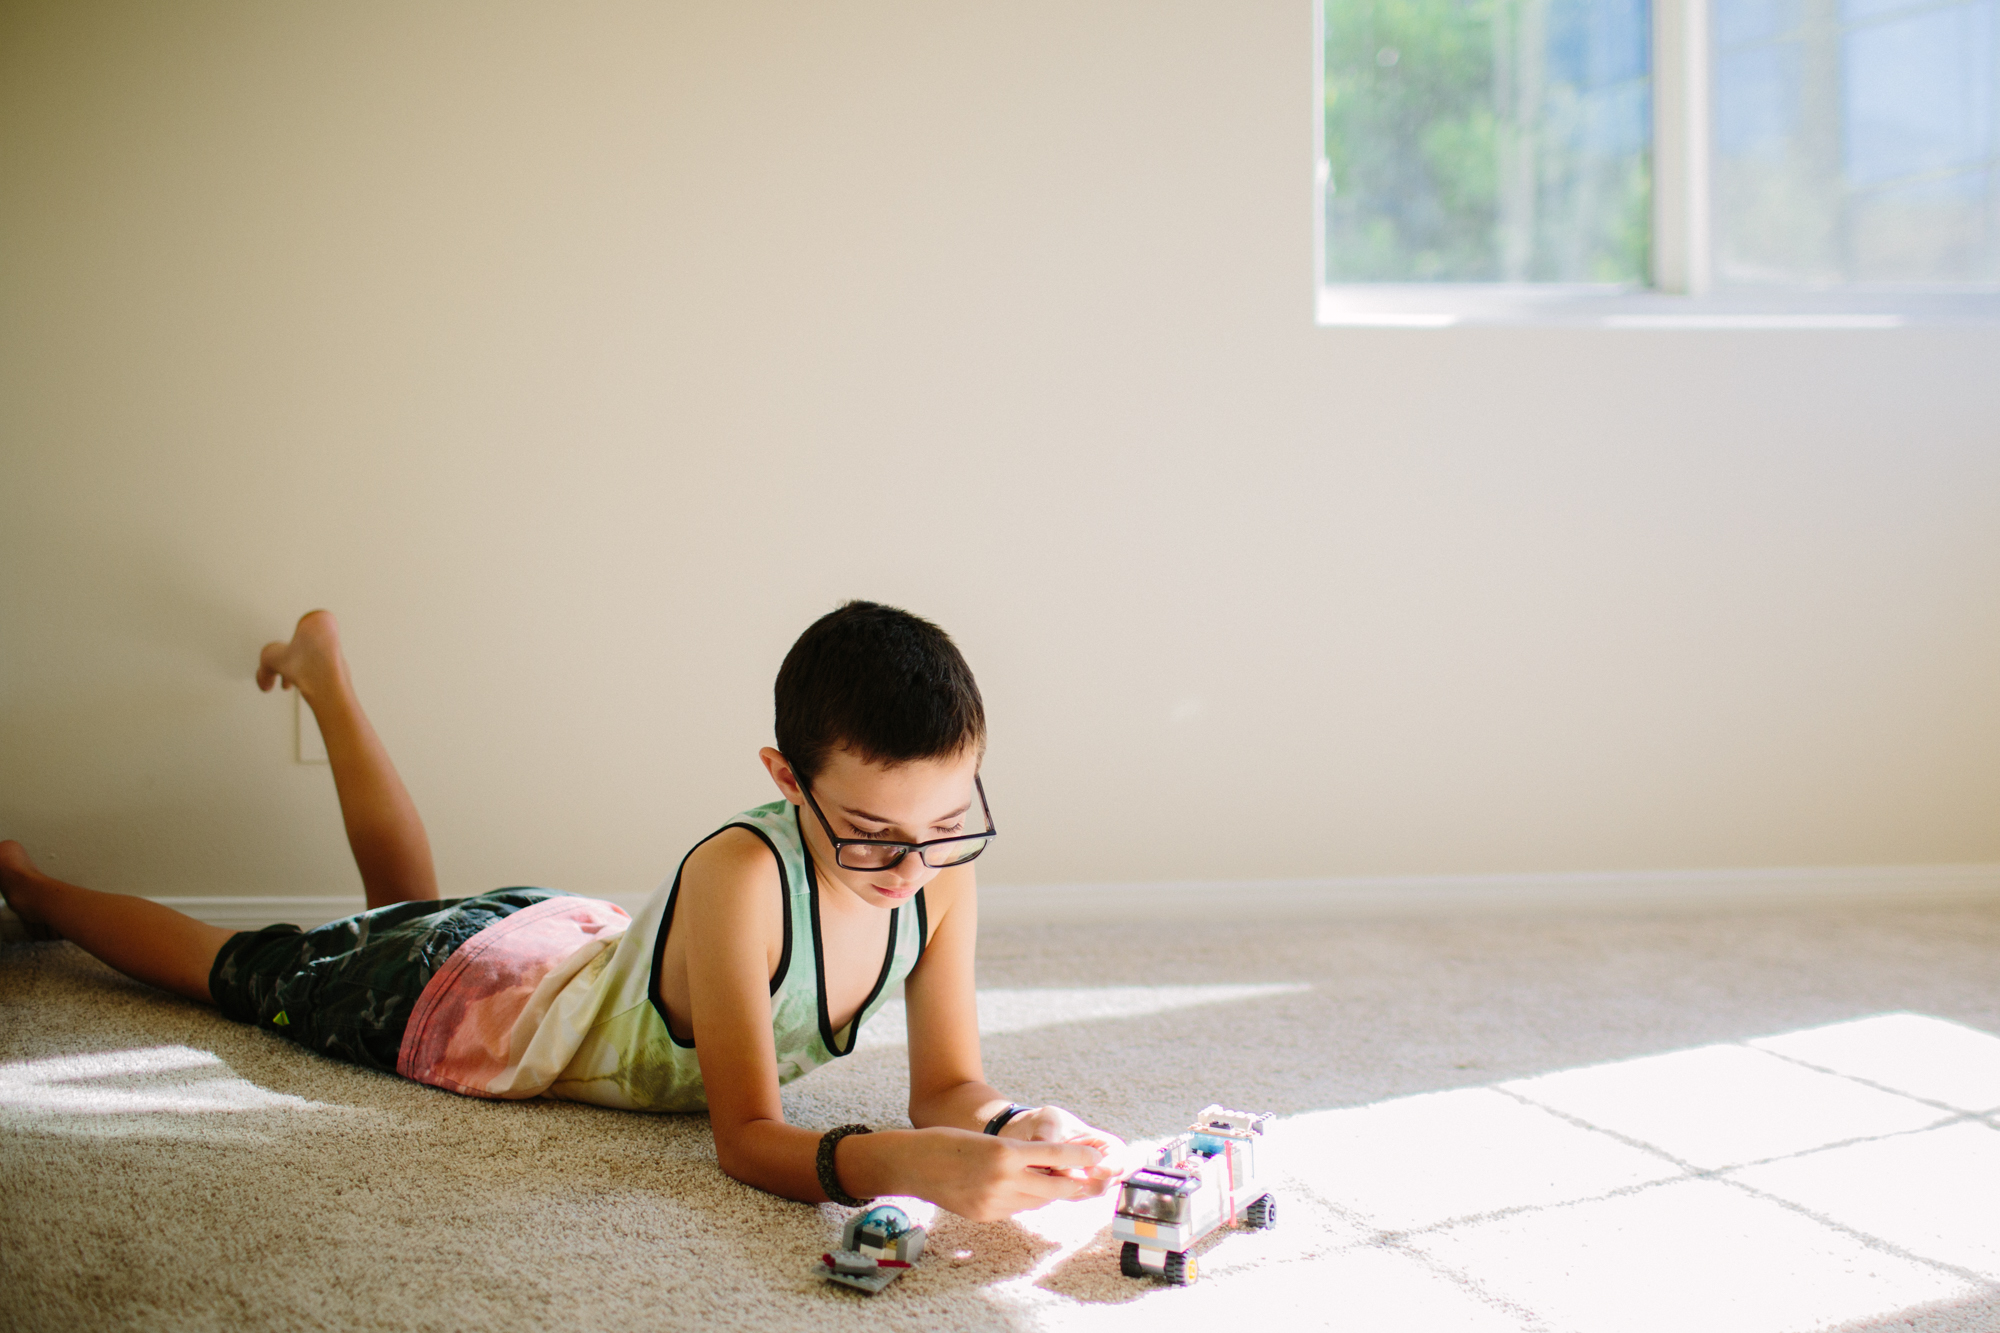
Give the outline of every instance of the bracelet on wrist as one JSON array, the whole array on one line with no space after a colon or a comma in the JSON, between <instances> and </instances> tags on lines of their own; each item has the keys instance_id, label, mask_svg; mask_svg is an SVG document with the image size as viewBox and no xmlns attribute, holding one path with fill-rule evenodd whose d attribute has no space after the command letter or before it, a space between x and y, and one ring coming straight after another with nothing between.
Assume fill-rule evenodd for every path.
<instances>
[{"instance_id":1,"label":"bracelet on wrist","mask_svg":"<svg viewBox=\"0 0 2000 1333\"><path fill-rule=\"evenodd\" d=\"M1016 1103L1009 1103L1007 1107L991 1118L986 1124L983 1131L985 1134L998 1136L1003 1128L1016 1117L1029 1112L1032 1108Z\"/></svg>"},{"instance_id":2,"label":"bracelet on wrist","mask_svg":"<svg viewBox=\"0 0 2000 1333\"><path fill-rule=\"evenodd\" d=\"M816 1165L819 1184L830 1201L848 1207L862 1207L872 1202L872 1198L861 1198L849 1194L843 1189L839 1180L835 1162L835 1152L840 1141L851 1135L872 1133L871 1127L850 1123L828 1131L821 1136L816 1156Z\"/></svg>"}]
</instances>

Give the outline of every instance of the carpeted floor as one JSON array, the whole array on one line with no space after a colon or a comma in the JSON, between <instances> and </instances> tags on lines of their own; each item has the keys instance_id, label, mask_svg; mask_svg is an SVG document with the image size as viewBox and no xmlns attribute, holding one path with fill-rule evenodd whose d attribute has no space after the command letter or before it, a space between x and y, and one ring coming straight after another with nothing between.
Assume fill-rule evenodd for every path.
<instances>
[{"instance_id":1,"label":"carpeted floor","mask_svg":"<svg viewBox=\"0 0 2000 1333\"><path fill-rule=\"evenodd\" d=\"M1021 1101L1056 1100L1135 1140L1168 1136L1209 1100L1281 1115L1271 1139L1283 1172L1279 1228L1224 1236L1201 1255L1202 1281L1184 1290L1119 1277L1102 1200L985 1226L939 1215L923 1264L879 1298L824 1287L806 1275L844 1213L783 1202L720 1176L702 1118L636 1116L571 1105L480 1103L332 1063L116 977L66 944L0 949L0 1329L812 1329L1041 1330L1263 1326L1392 1330L2000 1330L2000 1037L2000 907L1811 909L1745 915L1419 919L1198 927L988 929L980 964L988 1076ZM787 1090L788 1115L805 1125L898 1121L905 1078L899 1036L883 1023L853 1056Z\"/></svg>"}]
</instances>

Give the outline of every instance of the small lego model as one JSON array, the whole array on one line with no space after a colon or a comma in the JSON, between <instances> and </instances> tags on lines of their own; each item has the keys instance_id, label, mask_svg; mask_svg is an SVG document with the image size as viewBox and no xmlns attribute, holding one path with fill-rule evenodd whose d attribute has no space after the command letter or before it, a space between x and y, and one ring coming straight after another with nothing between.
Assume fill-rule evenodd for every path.
<instances>
[{"instance_id":1,"label":"small lego model","mask_svg":"<svg viewBox=\"0 0 2000 1333\"><path fill-rule=\"evenodd\" d=\"M1125 1277L1159 1276L1175 1286L1195 1282L1198 1268L1189 1251L1201 1240L1223 1226L1239 1223L1249 1229L1268 1229L1276 1225L1276 1199L1262 1184L1259 1157L1263 1130L1272 1115L1244 1113L1213 1104L1199 1112L1189 1132L1170 1141L1120 1186L1113 1222L1113 1238L1122 1241L1120 1268Z\"/></svg>"},{"instance_id":2,"label":"small lego model","mask_svg":"<svg viewBox=\"0 0 2000 1333\"><path fill-rule=\"evenodd\" d=\"M813 1273L821 1278L873 1294L879 1292L915 1264L924 1249L925 1233L901 1208L886 1204L874 1206L850 1219L843 1230L841 1248L822 1256Z\"/></svg>"}]
</instances>

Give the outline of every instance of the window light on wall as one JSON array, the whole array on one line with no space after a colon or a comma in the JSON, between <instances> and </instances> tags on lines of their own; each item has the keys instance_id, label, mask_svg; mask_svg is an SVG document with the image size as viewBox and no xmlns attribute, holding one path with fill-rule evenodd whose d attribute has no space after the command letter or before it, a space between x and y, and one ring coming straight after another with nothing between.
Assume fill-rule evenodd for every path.
<instances>
[{"instance_id":1,"label":"window light on wall","mask_svg":"<svg viewBox=\"0 0 2000 1333\"><path fill-rule=\"evenodd\" d=\"M1909 320L1991 322L2000 318L2000 0L1320 0L1319 222L1321 323L1435 326L1482 319L1599 323L1627 327L1891 327Z\"/></svg>"}]
</instances>

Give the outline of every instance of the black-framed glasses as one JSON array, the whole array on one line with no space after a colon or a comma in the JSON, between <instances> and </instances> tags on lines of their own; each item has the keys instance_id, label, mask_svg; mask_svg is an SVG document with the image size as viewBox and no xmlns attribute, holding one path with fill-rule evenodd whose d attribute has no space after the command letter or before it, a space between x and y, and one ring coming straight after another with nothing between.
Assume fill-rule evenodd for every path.
<instances>
[{"instance_id":1,"label":"black-framed glasses","mask_svg":"<svg viewBox=\"0 0 2000 1333\"><path fill-rule=\"evenodd\" d=\"M933 870L966 864L977 858L997 835L981 779L975 774L975 783L986 828L985 832L958 835L915 843L846 838L837 835L804 781L800 782L801 790L822 826L833 848L836 864L843 868L855 870L881 870L895 867L912 852L917 853L922 863Z\"/></svg>"}]
</instances>

